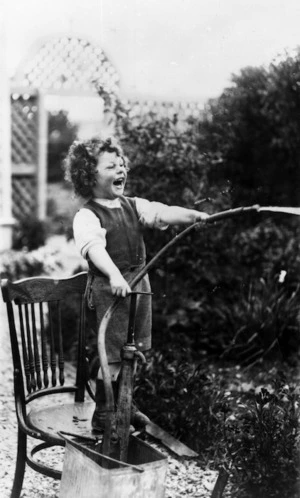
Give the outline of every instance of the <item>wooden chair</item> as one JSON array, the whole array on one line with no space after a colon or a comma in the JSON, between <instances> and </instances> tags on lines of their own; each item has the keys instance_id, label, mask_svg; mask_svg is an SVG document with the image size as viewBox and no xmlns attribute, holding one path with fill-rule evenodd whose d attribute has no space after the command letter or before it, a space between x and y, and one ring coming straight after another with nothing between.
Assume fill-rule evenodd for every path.
<instances>
[{"instance_id":1,"label":"wooden chair","mask_svg":"<svg viewBox=\"0 0 300 498\"><path fill-rule=\"evenodd\" d=\"M87 278L86 271L69 278L59 279L44 277L34 277L12 282L4 279L1 283L3 299L6 303L13 361L14 375L14 390L16 413L18 424L18 444L15 474L11 497L18 498L21 492L26 464L36 471L59 480L62 472L33 458L36 453L52 446L65 446L65 441L57 432L67 431L85 435L91 431L91 420L94 407L94 394L88 381L85 342L85 312L84 295ZM77 327L71 333L77 346L77 363L70 380L67 375L73 367L69 364L66 368L64 352L64 338L70 337L69 325L64 325L64 300L72 300L77 314L78 308ZM27 446L28 435L35 444L29 452ZM86 390L89 395L85 402Z\"/></svg>"}]
</instances>

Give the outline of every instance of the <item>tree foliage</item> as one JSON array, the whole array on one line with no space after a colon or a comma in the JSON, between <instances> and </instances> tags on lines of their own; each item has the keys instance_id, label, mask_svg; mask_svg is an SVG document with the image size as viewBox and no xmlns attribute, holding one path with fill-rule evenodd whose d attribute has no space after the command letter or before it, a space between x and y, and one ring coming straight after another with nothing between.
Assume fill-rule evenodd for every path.
<instances>
[{"instance_id":1,"label":"tree foliage","mask_svg":"<svg viewBox=\"0 0 300 498\"><path fill-rule=\"evenodd\" d=\"M62 162L67 153L68 150L73 141L77 138L77 133L78 129L77 125L71 123L68 117L68 112L61 110L54 113L49 113L48 118L48 151L47 155L48 161L48 182L57 182L63 180L64 174L62 166Z\"/></svg>"},{"instance_id":2,"label":"tree foliage","mask_svg":"<svg viewBox=\"0 0 300 498\"><path fill-rule=\"evenodd\" d=\"M261 67L248 67L232 78L233 85L225 90L219 98L208 103L205 118L200 126L204 137L203 146L214 161L210 178L223 177L230 181L232 188L232 197L234 205L246 201L277 205L298 205L300 190L300 123L299 119L300 107L300 51L294 56L289 56L276 63L272 63L268 69Z\"/></svg>"}]
</instances>

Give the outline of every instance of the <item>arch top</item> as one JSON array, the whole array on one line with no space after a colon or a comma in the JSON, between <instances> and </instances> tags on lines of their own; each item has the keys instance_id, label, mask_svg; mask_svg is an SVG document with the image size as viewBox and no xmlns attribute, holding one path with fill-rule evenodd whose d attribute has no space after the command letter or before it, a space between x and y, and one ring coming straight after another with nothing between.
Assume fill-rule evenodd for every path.
<instances>
[{"instance_id":1,"label":"arch top","mask_svg":"<svg viewBox=\"0 0 300 498\"><path fill-rule=\"evenodd\" d=\"M95 93L97 87L102 87L110 93L118 93L120 80L118 73L103 51L100 47L81 37L67 36L56 36L37 42L30 54L20 65L12 82L15 85L23 87L33 87L51 93L51 91L56 92L81 91Z\"/></svg>"}]
</instances>

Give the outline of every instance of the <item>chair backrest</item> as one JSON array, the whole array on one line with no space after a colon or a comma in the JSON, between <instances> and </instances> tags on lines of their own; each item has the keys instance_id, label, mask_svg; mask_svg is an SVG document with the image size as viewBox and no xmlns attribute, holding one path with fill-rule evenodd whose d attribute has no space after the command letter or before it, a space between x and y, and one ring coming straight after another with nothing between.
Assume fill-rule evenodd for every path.
<instances>
[{"instance_id":1,"label":"chair backrest","mask_svg":"<svg viewBox=\"0 0 300 498\"><path fill-rule=\"evenodd\" d=\"M85 325L85 303L84 296L87 279L87 273L83 272L69 278L59 279L47 277L34 277L12 282L8 280L1 280L1 286L3 299L6 304L14 367L15 396L22 402L29 401L50 392L75 392L75 401L83 401L86 384ZM67 342L77 345L77 362L76 381L69 385L65 385L65 347Z\"/></svg>"}]
</instances>

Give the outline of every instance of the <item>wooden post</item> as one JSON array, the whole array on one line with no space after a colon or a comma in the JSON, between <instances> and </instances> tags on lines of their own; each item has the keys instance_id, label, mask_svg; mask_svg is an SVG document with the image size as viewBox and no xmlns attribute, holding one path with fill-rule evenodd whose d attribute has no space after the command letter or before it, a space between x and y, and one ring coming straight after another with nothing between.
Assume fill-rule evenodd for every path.
<instances>
[{"instance_id":1,"label":"wooden post","mask_svg":"<svg viewBox=\"0 0 300 498\"><path fill-rule=\"evenodd\" d=\"M10 147L11 137L10 99L10 94L9 81L6 62L5 39L5 25L3 16L0 11L0 65L1 69L0 74L0 251L11 248L12 240L12 229L14 222L12 215L12 196L11 173L11 151Z\"/></svg>"}]
</instances>

